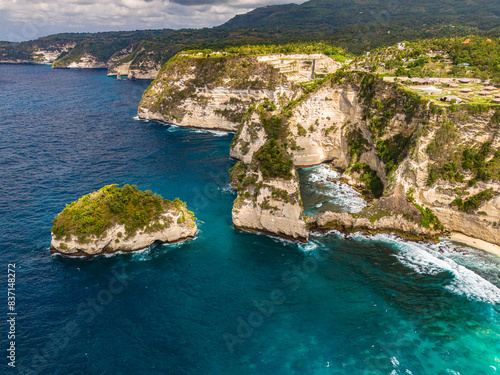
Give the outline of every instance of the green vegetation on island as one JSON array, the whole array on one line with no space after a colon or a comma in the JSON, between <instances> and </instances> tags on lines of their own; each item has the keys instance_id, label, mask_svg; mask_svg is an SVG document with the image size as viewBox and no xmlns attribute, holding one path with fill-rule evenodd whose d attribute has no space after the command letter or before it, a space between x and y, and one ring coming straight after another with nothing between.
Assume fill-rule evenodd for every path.
<instances>
[{"instance_id":1,"label":"green vegetation on island","mask_svg":"<svg viewBox=\"0 0 500 375\"><path fill-rule=\"evenodd\" d=\"M120 188L116 183L104 187L93 193L89 194L70 204L59 214L54 218L52 232L57 240L75 238L81 243L86 243L92 238L99 238L109 229L117 225L124 225L125 230L124 237L131 237L138 231L157 231L170 226L171 222L161 215L169 211L180 212L180 220L186 223L186 218L194 219L194 214L186 209L186 204L178 199L171 201L164 199L159 195L148 190L144 192L139 190L136 186L126 185Z\"/></svg>"}]
</instances>

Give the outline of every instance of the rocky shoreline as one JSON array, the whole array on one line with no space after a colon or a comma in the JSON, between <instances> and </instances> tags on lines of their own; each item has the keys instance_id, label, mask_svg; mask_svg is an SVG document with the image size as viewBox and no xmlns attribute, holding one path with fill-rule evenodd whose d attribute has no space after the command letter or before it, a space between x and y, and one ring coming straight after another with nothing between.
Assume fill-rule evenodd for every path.
<instances>
[{"instance_id":1,"label":"rocky shoreline","mask_svg":"<svg viewBox=\"0 0 500 375\"><path fill-rule=\"evenodd\" d=\"M69 256L87 256L85 257L123 252L132 252L144 249L156 243L161 243L172 244L185 241L194 238L197 232L196 224L191 226L189 225L175 225L166 229L161 230L154 232L141 232L129 238L123 238L117 234L126 232L123 225L116 226L108 230L106 236L97 238L89 238L87 243L82 243L75 239L69 241L65 239L60 240L56 239L53 233L50 248L51 253ZM121 242L116 242L117 238Z\"/></svg>"}]
</instances>

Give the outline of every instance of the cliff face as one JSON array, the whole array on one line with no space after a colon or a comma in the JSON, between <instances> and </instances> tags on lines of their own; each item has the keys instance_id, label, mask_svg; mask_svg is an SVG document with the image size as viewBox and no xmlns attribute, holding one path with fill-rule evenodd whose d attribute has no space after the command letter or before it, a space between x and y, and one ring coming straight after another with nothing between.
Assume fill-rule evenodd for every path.
<instances>
[{"instance_id":1,"label":"cliff face","mask_svg":"<svg viewBox=\"0 0 500 375\"><path fill-rule=\"evenodd\" d=\"M46 46L39 46L31 48L30 51L22 54L13 54L0 50L0 63L28 63L47 64L51 64L63 54L73 49L76 43L72 42L68 43L56 43Z\"/></svg>"},{"instance_id":2,"label":"cliff face","mask_svg":"<svg viewBox=\"0 0 500 375\"><path fill-rule=\"evenodd\" d=\"M67 64L61 63L53 63L53 67L56 68L82 69L90 69L103 68L107 68L107 63L100 60L95 56L89 53L84 53L78 60L72 61Z\"/></svg>"},{"instance_id":3,"label":"cliff face","mask_svg":"<svg viewBox=\"0 0 500 375\"><path fill-rule=\"evenodd\" d=\"M488 105L438 106L418 96L397 84L388 84L370 76L366 76L352 88L357 87L358 117L345 125L346 133L340 136L347 142L348 167L343 177L354 184L364 183L368 186L372 184L375 173L384 186L382 198L365 209L361 214L343 215L328 213L312 222L313 226L342 228L347 230L389 231L391 226L397 233L404 233L411 238L427 237L431 238L449 232L458 232L496 244L500 244L500 154L499 113L496 107ZM345 168L345 160L333 158L334 166ZM351 85L347 76L337 87Z\"/></svg>"},{"instance_id":4,"label":"cliff face","mask_svg":"<svg viewBox=\"0 0 500 375\"><path fill-rule=\"evenodd\" d=\"M52 64L61 54L65 53L75 47L75 43L66 43L68 44L63 44L51 46L46 48L37 48L33 53L34 61L37 63L48 64Z\"/></svg>"},{"instance_id":5,"label":"cliff face","mask_svg":"<svg viewBox=\"0 0 500 375\"><path fill-rule=\"evenodd\" d=\"M401 165L395 173L396 182L404 186L407 191L411 191L415 201L423 206L431 208L446 229L458 232L500 245L500 127L498 121L498 113L496 108L486 107L481 110L472 107L468 109L461 108L452 112L430 115L430 124L419 140L413 152Z\"/></svg>"},{"instance_id":6,"label":"cliff face","mask_svg":"<svg viewBox=\"0 0 500 375\"><path fill-rule=\"evenodd\" d=\"M239 229L262 232L294 240L307 241L309 233L305 221L300 194L300 186L296 170L292 166L289 176L264 176L258 161L254 160L247 170L238 188L238 196L234 203L232 217L234 226Z\"/></svg>"},{"instance_id":7,"label":"cliff face","mask_svg":"<svg viewBox=\"0 0 500 375\"><path fill-rule=\"evenodd\" d=\"M134 48L132 45L113 54L107 63L108 71L108 76L115 76L119 75L130 79L155 79L161 67L161 65L157 58L157 53L154 51L147 52L143 47Z\"/></svg>"},{"instance_id":8,"label":"cliff face","mask_svg":"<svg viewBox=\"0 0 500 375\"><path fill-rule=\"evenodd\" d=\"M194 54L180 54L170 61L160 72L157 78L144 94L138 109L139 117L153 119L181 126L236 131L244 117L247 109L255 103L267 98L281 107L301 94L302 90L296 83L310 79L313 57L318 60L317 72L328 73L335 71L340 64L322 54L311 55L296 54L289 55L238 56L216 53L207 57Z\"/></svg>"},{"instance_id":9,"label":"cliff face","mask_svg":"<svg viewBox=\"0 0 500 375\"><path fill-rule=\"evenodd\" d=\"M287 120L287 140L293 144L291 151L294 164L298 167L314 166L323 162L335 160L335 166L346 169L349 163L347 137L348 130L346 126L360 121L362 113L355 88L349 86L341 87L333 87L329 85L323 85L308 95L290 110ZM242 124L241 129L238 133L231 147L231 157L250 163L252 154L264 143L267 138L264 128L260 125L261 121L256 111L252 111Z\"/></svg>"},{"instance_id":10,"label":"cliff face","mask_svg":"<svg viewBox=\"0 0 500 375\"><path fill-rule=\"evenodd\" d=\"M173 55L171 51L148 50L139 43L126 38L122 40L108 41L99 41L105 45L100 45L98 40L94 40L95 44L90 41L75 41L67 40L66 42L58 40L51 41L43 40L19 43L9 43L0 45L0 63L29 63L52 64L52 68L86 69L107 68L109 77L119 75L125 78L134 79L154 79L161 68L161 61Z\"/></svg>"},{"instance_id":11,"label":"cliff face","mask_svg":"<svg viewBox=\"0 0 500 375\"><path fill-rule=\"evenodd\" d=\"M157 120L182 126L231 131L236 131L248 107L258 100L268 97L273 97L282 91L286 91L288 87L284 77L279 77L277 71L267 64L260 63L254 58L224 57L197 57L180 55L164 67L156 79L144 94L138 110L139 117Z\"/></svg>"}]
</instances>

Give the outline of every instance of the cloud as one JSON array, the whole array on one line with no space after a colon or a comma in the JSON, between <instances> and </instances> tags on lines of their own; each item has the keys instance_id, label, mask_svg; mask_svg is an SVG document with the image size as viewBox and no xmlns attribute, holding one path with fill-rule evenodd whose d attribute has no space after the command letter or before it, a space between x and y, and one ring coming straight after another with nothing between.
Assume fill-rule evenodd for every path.
<instances>
[{"instance_id":1,"label":"cloud","mask_svg":"<svg viewBox=\"0 0 500 375\"><path fill-rule=\"evenodd\" d=\"M209 27L221 24L237 14L245 13L258 7L268 5L290 3L291 0L150 0L5 0L0 0L0 40L17 41L33 39L45 35L63 32L86 32L164 28L176 29L181 28L196 28Z\"/></svg>"}]
</instances>

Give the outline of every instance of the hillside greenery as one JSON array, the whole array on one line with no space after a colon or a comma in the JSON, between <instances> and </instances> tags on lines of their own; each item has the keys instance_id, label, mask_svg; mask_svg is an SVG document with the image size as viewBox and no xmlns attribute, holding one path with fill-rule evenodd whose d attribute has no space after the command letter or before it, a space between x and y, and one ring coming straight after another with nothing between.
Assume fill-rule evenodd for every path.
<instances>
[{"instance_id":1,"label":"hillside greenery","mask_svg":"<svg viewBox=\"0 0 500 375\"><path fill-rule=\"evenodd\" d=\"M490 200L495 196L499 194L491 188L490 189L484 190L472 196L465 200L458 198L453 201L452 205L456 206L460 210L469 213L473 213L484 203Z\"/></svg>"},{"instance_id":2,"label":"hillside greenery","mask_svg":"<svg viewBox=\"0 0 500 375\"><path fill-rule=\"evenodd\" d=\"M485 0L477 0L473 2L465 0L444 0L437 2L433 0L422 0L417 3L407 0L384 4L374 0L355 1L349 0L311 0L299 5L291 4L263 7L242 15L237 15L222 26L229 28L267 28L286 29L323 26L333 30L337 30L354 25L368 25L376 23L381 26L390 23L398 24L411 21L415 27L422 25L429 27L442 24L463 25L471 25L484 29L490 29L498 26L500 14L500 4Z\"/></svg>"},{"instance_id":3,"label":"hillside greenery","mask_svg":"<svg viewBox=\"0 0 500 375\"><path fill-rule=\"evenodd\" d=\"M293 176L292 170L294 167L293 162L290 155L282 145L275 139L270 139L256 152L253 154L254 158L258 163L263 176L265 179L274 178L282 178L289 181Z\"/></svg>"},{"instance_id":4,"label":"hillside greenery","mask_svg":"<svg viewBox=\"0 0 500 375\"><path fill-rule=\"evenodd\" d=\"M250 44L238 46L231 46L217 50L208 48L204 49L183 50L182 55L190 55L194 57L206 57L223 54L225 56L229 56L233 55L240 56L254 56L274 54L311 54L322 53L338 61L345 61L346 57L346 53L342 48L334 47L333 45L322 42L303 42L279 44Z\"/></svg>"},{"instance_id":5,"label":"hillside greenery","mask_svg":"<svg viewBox=\"0 0 500 375\"><path fill-rule=\"evenodd\" d=\"M377 175L376 171L372 170L367 164L361 163L357 163L352 167L352 171L360 173L360 180L365 184L367 189L372 193L375 198L379 198L382 196L384 189L384 185L380 179Z\"/></svg>"},{"instance_id":6,"label":"hillside greenery","mask_svg":"<svg viewBox=\"0 0 500 375\"><path fill-rule=\"evenodd\" d=\"M150 191L140 191L137 186L125 185L121 188L116 184L105 186L96 192L89 194L70 204L54 218L52 231L56 238L69 240L73 237L82 243L88 242L90 238L99 238L110 228L116 225L124 225L126 238L132 236L139 230L150 231L159 230L171 224L167 221L162 224L158 221L164 212L171 211L181 211L185 222L186 216L192 218L194 214L186 209L186 204L177 198L173 201L165 200L161 196Z\"/></svg>"},{"instance_id":7,"label":"hillside greenery","mask_svg":"<svg viewBox=\"0 0 500 375\"><path fill-rule=\"evenodd\" d=\"M471 3L465 0L445 0L441 2L425 0L417 4L406 0L391 6L385 6L374 0L367 0L362 2L346 0L311 0L299 5L291 4L259 8L244 15L237 16L225 24L214 28L172 30L168 29L89 33L62 33L20 43L0 42L0 59L34 62L33 52L40 48L47 49L66 44L75 44L74 48L60 57L54 66L65 66L78 59L85 53L92 53L100 61L107 62L112 55L122 62L132 62L132 67L140 67L144 61L152 61L162 66L179 51L195 49L210 49L214 51L226 48L245 49L245 45L260 45L264 49L272 50L268 45L317 42L336 47L328 47L324 53L338 55L337 47L358 54L403 41L414 41L422 39L454 38L472 35L494 38L500 36L500 5L496 2L480 0ZM462 52L451 48L450 52L455 53L457 62L464 59ZM131 52L123 56L118 53L125 48ZM484 53L479 55L478 64L482 64Z\"/></svg>"},{"instance_id":8,"label":"hillside greenery","mask_svg":"<svg viewBox=\"0 0 500 375\"><path fill-rule=\"evenodd\" d=\"M389 47L383 47L372 50L369 55L357 58L354 63L368 67L372 70L381 73L403 77L477 77L485 79L490 78L497 82L500 74L500 40L496 37L472 35L435 38L426 38Z\"/></svg>"}]
</instances>

